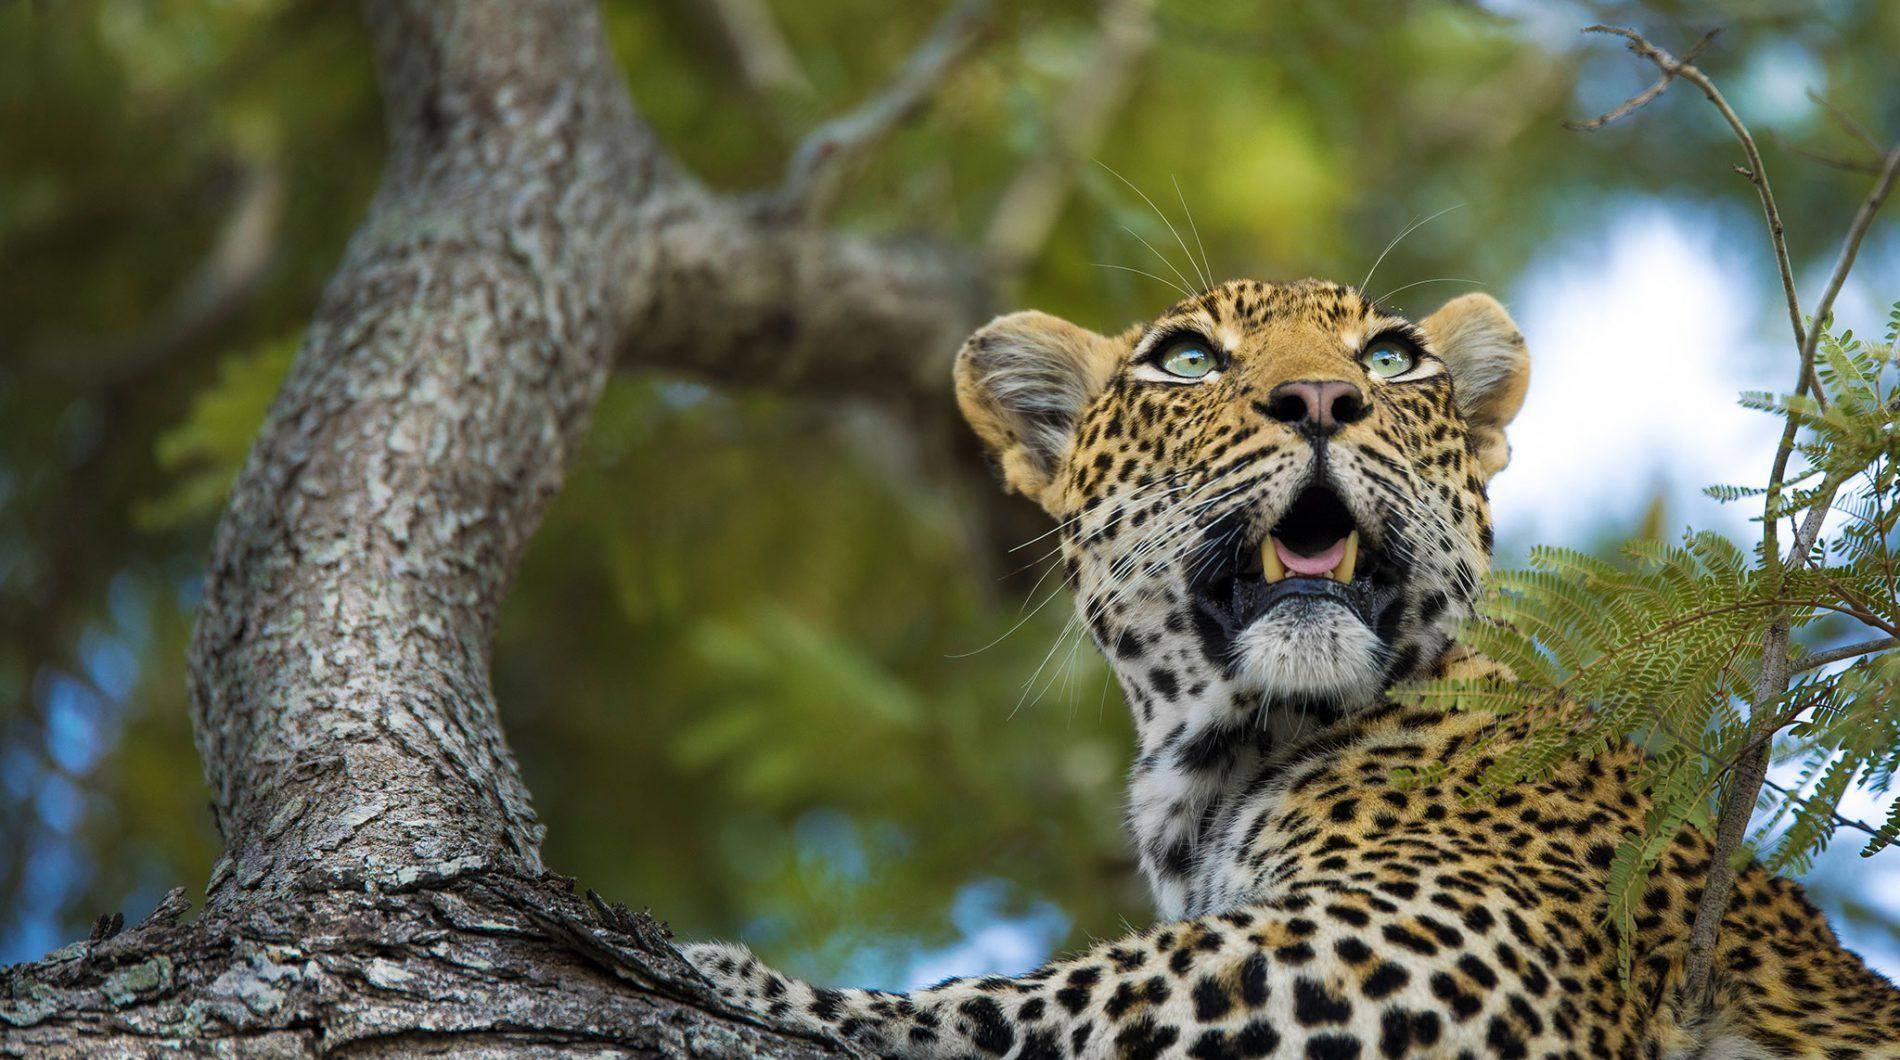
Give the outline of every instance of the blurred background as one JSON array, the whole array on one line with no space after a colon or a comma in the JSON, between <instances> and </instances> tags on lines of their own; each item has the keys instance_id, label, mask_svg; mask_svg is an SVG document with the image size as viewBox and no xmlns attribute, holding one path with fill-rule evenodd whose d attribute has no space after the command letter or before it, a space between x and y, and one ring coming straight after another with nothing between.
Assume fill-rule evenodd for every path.
<instances>
[{"instance_id":1,"label":"blurred background","mask_svg":"<svg viewBox=\"0 0 1900 1060\"><path fill-rule=\"evenodd\" d=\"M1005 297L1107 330L1152 314L1175 296L1164 283L1189 264L1154 205L1227 276L1361 278L1407 225L1431 217L1384 256L1368 286L1417 316L1477 286L1504 298L1530 337L1536 379L1495 497L1502 563L1542 541L1613 552L1620 540L1707 525L1746 540L1749 518L1699 496L1705 483L1763 481L1776 426L1733 405L1739 389L1788 387L1794 357L1757 207L1729 133L1703 99L1681 85L1634 118L1588 135L1558 125L1605 110L1653 80L1653 70L1583 24L1630 23L1678 52L1717 24L1725 33L1701 60L1760 138L1809 303L1869 177L1853 167L1869 153L1830 106L1888 143L1900 130L1900 6L1880 0L1738 0L1722 4L1158 0L1109 5L1142 32L1106 62L1096 3L1007 4L989 44L844 189L839 225L979 242L1024 168L1049 159L1078 100L1113 89L1051 233L1026 248ZM911 411L798 398L655 374L616 377L506 604L494 666L505 721L547 831L547 863L694 936L740 937L785 969L833 982L896 987L985 970L1012 971L1153 916L1118 826L1129 733L1119 695L1090 647L1060 637L1071 606L1016 540L999 537L976 494L913 436ZM352 6L318 0L0 2L0 964L37 957L113 909L136 921L174 884L200 890L217 847L187 720L183 659L203 558L228 485L378 175L383 142L368 45ZM927 32L938 6L869 0L612 0L603 10L638 107L685 164L720 191L771 186L801 131L873 93ZM1892 975L1900 969L1900 853L1860 861L1848 836L1809 877L1851 944ZM1891 216L1870 237L1838 319L1875 336L1900 289L1900 229Z\"/></svg>"}]
</instances>

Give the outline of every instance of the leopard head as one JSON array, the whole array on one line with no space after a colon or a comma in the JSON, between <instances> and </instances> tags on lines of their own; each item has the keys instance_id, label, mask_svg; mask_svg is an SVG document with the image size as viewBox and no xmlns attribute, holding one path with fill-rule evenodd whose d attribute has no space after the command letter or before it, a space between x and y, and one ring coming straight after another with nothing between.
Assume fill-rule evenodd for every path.
<instances>
[{"instance_id":1,"label":"leopard head","mask_svg":"<svg viewBox=\"0 0 1900 1060\"><path fill-rule=\"evenodd\" d=\"M1435 664L1474 605L1490 557L1492 533L1485 485L1510 457L1503 430L1522 404L1529 376L1525 343L1503 306L1485 294L1464 295L1415 323L1339 284L1306 280L1288 283L1233 281L1171 306L1156 318L1111 338L1038 311L1001 316L968 339L955 365L958 402L1010 488L1034 500L1058 522L1062 566L1094 640L1113 665L1144 734L1194 732L1296 717L1306 724L1340 718L1379 702L1387 686Z\"/></svg>"}]
</instances>

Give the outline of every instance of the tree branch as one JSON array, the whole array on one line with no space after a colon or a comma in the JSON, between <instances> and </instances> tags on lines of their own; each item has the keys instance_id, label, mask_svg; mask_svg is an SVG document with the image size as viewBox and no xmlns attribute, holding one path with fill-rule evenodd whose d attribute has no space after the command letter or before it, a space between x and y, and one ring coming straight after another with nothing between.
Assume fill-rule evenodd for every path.
<instances>
[{"instance_id":1,"label":"tree branch","mask_svg":"<svg viewBox=\"0 0 1900 1060\"><path fill-rule=\"evenodd\" d=\"M474 1047L492 1055L539 1055L575 1045L667 1056L839 1056L848 1048L732 1015L667 947L652 922L585 908L540 863L541 830L499 725L488 665L496 613L530 535L559 484L606 377L616 364L663 365L743 382L911 395L947 389L949 359L988 303L972 254L832 236L711 195L673 162L636 115L586 0L380 1L366 4L391 139L384 181L324 295L293 367L239 476L217 531L188 662L194 725L225 850L213 871L203 915L101 936L0 975L0 1052L56 1056L129 1055L183 1048L414 1051Z\"/></svg>"},{"instance_id":2,"label":"tree branch","mask_svg":"<svg viewBox=\"0 0 1900 1060\"><path fill-rule=\"evenodd\" d=\"M1658 67L1665 75L1658 84L1601 119L1577 123L1576 128L1594 129L1634 110L1658 96L1676 78L1691 81L1721 113L1743 150L1748 163L1742 173L1756 188L1767 222L1786 301L1792 330L1797 346L1805 340L1804 328L1785 240L1785 232L1756 143L1747 128L1709 78L1685 59L1678 59L1629 28L1593 24L1582 31L1624 37L1630 50ZM1704 37L1690 54L1698 51L1713 39L1714 33ZM1804 374L1801 386L1806 387L1808 377Z\"/></svg>"},{"instance_id":3,"label":"tree branch","mask_svg":"<svg viewBox=\"0 0 1900 1060\"><path fill-rule=\"evenodd\" d=\"M705 7L733 54L746 85L754 94L768 98L783 94L809 96L813 87L764 0L710 0Z\"/></svg>"},{"instance_id":4,"label":"tree branch","mask_svg":"<svg viewBox=\"0 0 1900 1060\"><path fill-rule=\"evenodd\" d=\"M616 72L591 38L593 19L516 19L502 6L368 5L390 133L390 160L369 217L353 238L220 521L190 658L195 727L226 849L208 889L213 907L259 889L395 883L425 865L450 873L488 869L538 873L541 831L499 729L485 658L494 614L523 546L555 489L609 367L626 279L639 268L636 203L677 180L633 115Z\"/></svg>"},{"instance_id":5,"label":"tree branch","mask_svg":"<svg viewBox=\"0 0 1900 1060\"><path fill-rule=\"evenodd\" d=\"M370 5L392 136L387 178L320 310L221 522L191 659L196 720L226 851L210 891L290 886L286 863L334 884L390 881L420 865L537 871L540 831L498 728L486 663L493 617L522 548L555 488L613 360L688 368L765 386L825 382L876 361L878 385L913 387L941 375L984 300L973 268L955 255L922 246L902 249L764 220L706 192L675 165L634 115L589 14L515 21L502 5L446 8Z\"/></svg>"},{"instance_id":6,"label":"tree branch","mask_svg":"<svg viewBox=\"0 0 1900 1060\"><path fill-rule=\"evenodd\" d=\"M1733 765L1716 822L1710 868L1691 929L1683 992L1692 1004L1707 1009L1713 1004L1714 946L1735 885L1734 858L1744 838L1768 771L1772 737L1779 724L1765 707L1786 695L1793 674L1788 655L1790 627L1788 611L1779 608L1768 620L1762 634L1762 660L1749 698L1756 711L1750 723L1750 749ZM1664 76L1652 87L1594 121L1569 124L1574 128L1595 129L1656 99L1677 77L1695 84L1718 110L1742 147L1748 164L1737 169L1755 186L1768 226L1800 362L1794 392L1798 396L1812 389L1816 401L1826 404L1813 369L1821 331L1872 219L1889 193L1900 158L1900 146L1888 155L1879 180L1853 219L1810 328L1804 325L1785 242L1785 234L1759 151L1751 134L1710 79L1685 59L1677 59L1633 30L1594 24L1584 31L1622 36L1632 51L1657 66ZM1779 579L1785 567L1778 541L1779 500L1799 427L1789 417L1777 448L1765 496L1763 560L1769 578ZM1805 565L1839 484L1834 482L1809 505L1784 562L1789 566ZM1711 34L1697 44L1696 52L1711 39Z\"/></svg>"},{"instance_id":7,"label":"tree branch","mask_svg":"<svg viewBox=\"0 0 1900 1060\"><path fill-rule=\"evenodd\" d=\"M1722 32L1719 27L1708 32L1677 61L1672 65L1662 65L1662 76L1651 86L1608 111L1588 120L1564 120L1560 125L1571 131L1595 131L1626 116L1660 96L1674 81L1680 72L1680 66L1691 62ZM1591 26L1584 31L1617 32L1609 27Z\"/></svg>"},{"instance_id":8,"label":"tree branch","mask_svg":"<svg viewBox=\"0 0 1900 1060\"><path fill-rule=\"evenodd\" d=\"M687 206L653 230L654 267L638 294L637 326L625 332L619 353L623 367L664 367L702 375L714 381L841 397L869 397L903 406L921 398L936 399L950 392L950 364L960 344L990 313L994 298L977 256L966 249L917 239L883 240L831 233L794 221L763 220L737 203L681 188L677 200Z\"/></svg>"},{"instance_id":9,"label":"tree branch","mask_svg":"<svg viewBox=\"0 0 1900 1060\"><path fill-rule=\"evenodd\" d=\"M918 111L981 38L990 21L989 0L958 0L941 18L905 64L890 86L854 111L828 121L808 135L795 150L781 187L767 200L766 210L778 216L812 219L825 214L845 169Z\"/></svg>"},{"instance_id":10,"label":"tree branch","mask_svg":"<svg viewBox=\"0 0 1900 1060\"><path fill-rule=\"evenodd\" d=\"M1776 139L1783 149L1812 161L1832 168L1871 175L1877 175L1880 171L1880 162L1838 158L1805 149L1796 145Z\"/></svg>"},{"instance_id":11,"label":"tree branch","mask_svg":"<svg viewBox=\"0 0 1900 1060\"><path fill-rule=\"evenodd\" d=\"M1842 129L1876 156L1881 155L1881 145L1863 125L1835 104L1825 96L1810 89L1805 93L1810 100L1824 109Z\"/></svg>"},{"instance_id":12,"label":"tree branch","mask_svg":"<svg viewBox=\"0 0 1900 1060\"><path fill-rule=\"evenodd\" d=\"M191 923L179 888L139 927L66 946L37 963L0 970L0 1055L50 1058L170 1056L463 1055L534 1058L574 1053L739 1060L770 1057L816 1060L859 1055L839 1043L733 1012L670 947L664 926L643 915L577 898L563 882L486 876L412 892L335 893L237 917L208 911Z\"/></svg>"},{"instance_id":13,"label":"tree branch","mask_svg":"<svg viewBox=\"0 0 1900 1060\"><path fill-rule=\"evenodd\" d=\"M1791 676L1811 671L1834 663L1900 647L1900 637L1882 637L1812 653L1802 657L1790 669Z\"/></svg>"},{"instance_id":14,"label":"tree branch","mask_svg":"<svg viewBox=\"0 0 1900 1060\"><path fill-rule=\"evenodd\" d=\"M1060 104L1050 125L1047 148L1027 163L1001 194L982 243L990 258L1006 276L1018 276L1040 254L1062 214L1076 180L1078 165L1094 154L1135 87L1155 39L1154 0L1100 0L1098 37L1091 58Z\"/></svg>"}]
</instances>

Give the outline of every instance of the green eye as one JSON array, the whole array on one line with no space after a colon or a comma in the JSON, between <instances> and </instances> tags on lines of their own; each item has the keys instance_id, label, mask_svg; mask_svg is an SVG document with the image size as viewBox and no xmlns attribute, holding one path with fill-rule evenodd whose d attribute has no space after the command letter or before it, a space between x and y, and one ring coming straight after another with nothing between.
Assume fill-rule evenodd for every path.
<instances>
[{"instance_id":1,"label":"green eye","mask_svg":"<svg viewBox=\"0 0 1900 1060\"><path fill-rule=\"evenodd\" d=\"M1360 358L1373 376L1380 378L1392 378L1411 370L1417 363L1416 355L1406 346L1394 340L1379 340L1366 349Z\"/></svg>"},{"instance_id":2,"label":"green eye","mask_svg":"<svg viewBox=\"0 0 1900 1060\"><path fill-rule=\"evenodd\" d=\"M1186 379L1198 379L1207 375L1218 366L1214 355L1202 341L1189 339L1178 341L1167 348L1156 363L1169 374Z\"/></svg>"}]
</instances>

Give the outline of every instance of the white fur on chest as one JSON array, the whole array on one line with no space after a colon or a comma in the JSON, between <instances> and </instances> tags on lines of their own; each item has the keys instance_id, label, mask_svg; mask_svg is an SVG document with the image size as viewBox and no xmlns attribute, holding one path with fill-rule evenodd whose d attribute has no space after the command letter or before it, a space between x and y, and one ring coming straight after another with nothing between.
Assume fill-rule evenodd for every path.
<instances>
[{"instance_id":1,"label":"white fur on chest","mask_svg":"<svg viewBox=\"0 0 1900 1060\"><path fill-rule=\"evenodd\" d=\"M1269 895L1276 863L1253 864L1254 851L1272 847L1276 825L1288 798L1278 784L1262 783L1259 759L1249 759L1227 771L1194 775L1175 770L1154 771L1131 784L1130 827L1142 850L1142 865L1162 917L1172 919L1213 914L1254 902ZM1189 853L1184 873L1167 872L1156 852L1186 841Z\"/></svg>"},{"instance_id":2,"label":"white fur on chest","mask_svg":"<svg viewBox=\"0 0 1900 1060\"><path fill-rule=\"evenodd\" d=\"M1270 857L1256 861L1256 854L1273 851L1288 797L1282 786L1275 784L1258 791L1233 794L1222 807L1220 816L1188 888L1189 901L1180 915L1197 916L1218 913L1270 897L1278 885L1281 865Z\"/></svg>"}]
</instances>

